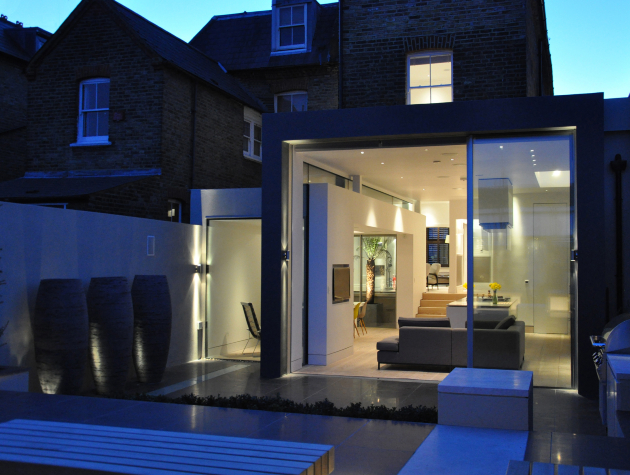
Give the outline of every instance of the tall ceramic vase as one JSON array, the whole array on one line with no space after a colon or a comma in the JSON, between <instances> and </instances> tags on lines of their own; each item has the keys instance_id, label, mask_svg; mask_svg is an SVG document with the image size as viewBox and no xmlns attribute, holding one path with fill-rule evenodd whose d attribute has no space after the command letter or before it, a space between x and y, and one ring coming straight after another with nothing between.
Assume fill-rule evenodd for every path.
<instances>
[{"instance_id":1,"label":"tall ceramic vase","mask_svg":"<svg viewBox=\"0 0 630 475\"><path fill-rule=\"evenodd\" d=\"M35 309L32 323L37 371L40 384L44 393L51 394L78 394L82 387L84 370L88 349L88 318L86 300L81 279L43 279L40 283L36 299Z\"/></svg>"},{"instance_id":2,"label":"tall ceramic vase","mask_svg":"<svg viewBox=\"0 0 630 475\"><path fill-rule=\"evenodd\" d=\"M133 336L133 306L127 279L123 277L103 277L91 279L87 295L89 322L90 354L90 362L97 393L105 395L112 395L123 392L128 372L128 366L131 355Z\"/></svg>"},{"instance_id":3,"label":"tall ceramic vase","mask_svg":"<svg viewBox=\"0 0 630 475\"><path fill-rule=\"evenodd\" d=\"M170 343L172 316L169 288L166 276L162 275L136 275L132 287L132 295L134 314L133 353L133 359L139 382L156 383L161 381L166 367Z\"/></svg>"}]
</instances>

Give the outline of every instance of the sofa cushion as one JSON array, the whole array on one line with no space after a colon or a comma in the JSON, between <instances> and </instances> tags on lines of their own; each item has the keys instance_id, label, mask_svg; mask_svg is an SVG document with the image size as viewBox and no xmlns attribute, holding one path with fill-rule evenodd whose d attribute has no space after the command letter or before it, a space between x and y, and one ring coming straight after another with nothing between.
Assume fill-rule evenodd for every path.
<instances>
[{"instance_id":1,"label":"sofa cushion","mask_svg":"<svg viewBox=\"0 0 630 475\"><path fill-rule=\"evenodd\" d=\"M514 316L508 316L502 320L496 325L495 329L499 330L502 329L507 329L513 325L516 320Z\"/></svg>"},{"instance_id":2,"label":"sofa cushion","mask_svg":"<svg viewBox=\"0 0 630 475\"><path fill-rule=\"evenodd\" d=\"M399 352L399 337L389 337L385 339L377 342L377 350L384 351L388 351Z\"/></svg>"},{"instance_id":3,"label":"sofa cushion","mask_svg":"<svg viewBox=\"0 0 630 475\"><path fill-rule=\"evenodd\" d=\"M398 321L399 327L411 326L416 327L450 327L450 321L447 317L429 318L415 317L417 318L399 318Z\"/></svg>"}]
</instances>

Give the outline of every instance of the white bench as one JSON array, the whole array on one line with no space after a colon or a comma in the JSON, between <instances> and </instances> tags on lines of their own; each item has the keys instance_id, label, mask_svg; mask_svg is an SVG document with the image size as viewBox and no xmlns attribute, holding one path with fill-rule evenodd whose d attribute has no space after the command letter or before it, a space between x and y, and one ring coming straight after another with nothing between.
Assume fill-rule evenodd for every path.
<instances>
[{"instance_id":1,"label":"white bench","mask_svg":"<svg viewBox=\"0 0 630 475\"><path fill-rule=\"evenodd\" d=\"M0 473L4 475L103 474L109 473L166 475L181 474L214 474L218 475L265 474L285 474L328 475L334 470L334 446L244 438L80 424L17 419L0 424Z\"/></svg>"},{"instance_id":2,"label":"white bench","mask_svg":"<svg viewBox=\"0 0 630 475\"><path fill-rule=\"evenodd\" d=\"M523 430L532 430L533 422L533 373L529 371L503 370L471 368L455 368L438 386L438 424L485 428Z\"/></svg>"}]
</instances>

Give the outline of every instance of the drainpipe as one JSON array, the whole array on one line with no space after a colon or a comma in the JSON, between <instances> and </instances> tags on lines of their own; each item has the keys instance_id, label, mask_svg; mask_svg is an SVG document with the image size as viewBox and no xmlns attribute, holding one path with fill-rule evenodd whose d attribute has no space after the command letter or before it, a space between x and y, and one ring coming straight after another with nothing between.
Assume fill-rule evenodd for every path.
<instances>
[{"instance_id":1,"label":"drainpipe","mask_svg":"<svg viewBox=\"0 0 630 475\"><path fill-rule=\"evenodd\" d=\"M338 98L338 109L343 109L342 94L342 55L343 51L342 40L342 7L343 1L339 0L339 17L338 22L339 26L338 39Z\"/></svg>"},{"instance_id":2,"label":"drainpipe","mask_svg":"<svg viewBox=\"0 0 630 475\"><path fill-rule=\"evenodd\" d=\"M623 313L623 239L622 188L622 172L625 171L627 164L626 160L622 160L620 154L616 154L615 159L610 162L610 166L615 174L615 193L616 215L616 299L617 315Z\"/></svg>"},{"instance_id":3,"label":"drainpipe","mask_svg":"<svg viewBox=\"0 0 630 475\"><path fill-rule=\"evenodd\" d=\"M195 160L196 136L196 116L197 94L197 82L193 80L193 92L191 114L191 165L190 186L190 190L194 189Z\"/></svg>"}]
</instances>

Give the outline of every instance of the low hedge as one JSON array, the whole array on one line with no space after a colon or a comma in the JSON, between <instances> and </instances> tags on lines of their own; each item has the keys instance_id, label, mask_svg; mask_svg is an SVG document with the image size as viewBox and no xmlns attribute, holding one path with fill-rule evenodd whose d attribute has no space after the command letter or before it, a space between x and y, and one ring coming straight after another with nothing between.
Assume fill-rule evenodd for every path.
<instances>
[{"instance_id":1,"label":"low hedge","mask_svg":"<svg viewBox=\"0 0 630 475\"><path fill-rule=\"evenodd\" d=\"M429 423L437 423L437 410L434 406L430 408L421 405L417 406L410 405L400 408L389 408L383 405L376 406L372 405L364 407L361 403L353 403L346 407L339 408L327 399L313 403L300 403L278 396L255 396L247 394L229 397L215 396L211 395L203 397L192 394L171 398L162 395L158 396L152 396L145 394L137 394L128 399L142 401L230 408L304 414L399 421Z\"/></svg>"}]
</instances>

